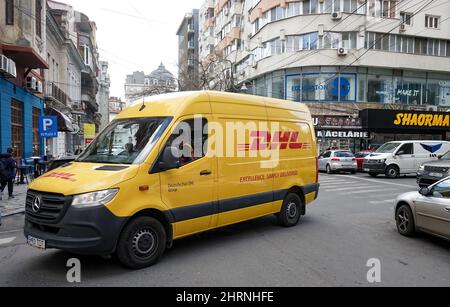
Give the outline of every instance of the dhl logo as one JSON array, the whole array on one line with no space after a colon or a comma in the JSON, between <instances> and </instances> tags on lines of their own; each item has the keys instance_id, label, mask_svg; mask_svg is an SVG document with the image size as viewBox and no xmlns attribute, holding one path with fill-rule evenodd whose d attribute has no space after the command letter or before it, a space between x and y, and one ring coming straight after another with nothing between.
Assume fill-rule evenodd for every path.
<instances>
[{"instance_id":1,"label":"dhl logo","mask_svg":"<svg viewBox=\"0 0 450 307\"><path fill-rule=\"evenodd\" d=\"M312 148L312 144L299 142L300 132L279 131L272 133L265 131L254 131L250 133L250 137L254 139L251 145L249 144L238 144L238 151L246 151L269 150L303 150Z\"/></svg>"},{"instance_id":2,"label":"dhl logo","mask_svg":"<svg viewBox=\"0 0 450 307\"><path fill-rule=\"evenodd\" d=\"M73 182L77 181L73 178L75 175L76 174L64 173L50 173L45 175L44 174L43 178L54 178L71 181Z\"/></svg>"}]
</instances>

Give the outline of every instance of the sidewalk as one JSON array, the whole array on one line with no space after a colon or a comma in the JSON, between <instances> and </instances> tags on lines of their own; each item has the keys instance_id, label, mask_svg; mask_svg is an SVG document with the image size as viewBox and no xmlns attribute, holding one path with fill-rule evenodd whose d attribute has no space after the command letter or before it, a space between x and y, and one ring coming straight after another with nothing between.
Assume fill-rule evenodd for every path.
<instances>
[{"instance_id":1,"label":"sidewalk","mask_svg":"<svg viewBox=\"0 0 450 307\"><path fill-rule=\"evenodd\" d=\"M0 201L0 210L3 217L21 213L25 212L25 203L27 190L28 186L26 184L18 185L14 184L14 192L15 198L10 200L8 198L7 187L3 193L3 200Z\"/></svg>"}]
</instances>

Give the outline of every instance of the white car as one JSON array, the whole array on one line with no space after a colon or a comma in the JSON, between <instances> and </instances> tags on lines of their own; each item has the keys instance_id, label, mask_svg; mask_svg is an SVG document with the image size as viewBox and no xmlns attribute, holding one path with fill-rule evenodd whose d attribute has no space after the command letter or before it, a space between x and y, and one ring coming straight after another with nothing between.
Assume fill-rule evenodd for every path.
<instances>
[{"instance_id":1,"label":"white car","mask_svg":"<svg viewBox=\"0 0 450 307\"><path fill-rule=\"evenodd\" d=\"M353 153L349 151L341 150L331 150L323 153L318 157L318 167L319 171L325 171L330 174L337 172L349 172L353 174L356 174L358 168L356 159Z\"/></svg>"},{"instance_id":2,"label":"white car","mask_svg":"<svg viewBox=\"0 0 450 307\"><path fill-rule=\"evenodd\" d=\"M373 177L383 174L389 178L396 178L401 175L416 174L422 164L426 163L426 162L438 160L438 157L443 155L450 150L450 142L442 141L397 141L387 143L382 146L375 152L366 157L363 164L363 170Z\"/></svg>"},{"instance_id":3,"label":"white car","mask_svg":"<svg viewBox=\"0 0 450 307\"><path fill-rule=\"evenodd\" d=\"M422 188L419 192L410 192L399 196L396 201L395 217L398 231L401 235L408 236L413 236L419 231L424 232L450 240L450 176L429 187Z\"/></svg>"}]
</instances>

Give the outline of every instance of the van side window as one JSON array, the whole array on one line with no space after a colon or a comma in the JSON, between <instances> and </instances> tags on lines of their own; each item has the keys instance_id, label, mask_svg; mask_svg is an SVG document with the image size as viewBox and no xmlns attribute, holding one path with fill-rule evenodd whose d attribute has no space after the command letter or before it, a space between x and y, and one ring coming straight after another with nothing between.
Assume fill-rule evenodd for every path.
<instances>
[{"instance_id":1,"label":"van side window","mask_svg":"<svg viewBox=\"0 0 450 307\"><path fill-rule=\"evenodd\" d=\"M403 150L403 155L410 155L414 154L414 147L412 143L406 143L408 144L404 144L398 151L398 152L402 152Z\"/></svg>"},{"instance_id":2,"label":"van side window","mask_svg":"<svg viewBox=\"0 0 450 307\"><path fill-rule=\"evenodd\" d=\"M173 146L178 147L181 152L180 163L181 167L182 167L206 156L208 137L207 130L208 132L208 123L206 118L196 118L183 121L179 123L170 137L165 147Z\"/></svg>"}]
</instances>

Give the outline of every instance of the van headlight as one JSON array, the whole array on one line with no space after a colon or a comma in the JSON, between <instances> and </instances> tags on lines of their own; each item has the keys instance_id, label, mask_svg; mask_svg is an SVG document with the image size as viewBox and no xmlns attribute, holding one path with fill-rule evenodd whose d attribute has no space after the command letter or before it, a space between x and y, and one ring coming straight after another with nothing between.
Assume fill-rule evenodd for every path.
<instances>
[{"instance_id":1,"label":"van headlight","mask_svg":"<svg viewBox=\"0 0 450 307\"><path fill-rule=\"evenodd\" d=\"M113 200L119 191L119 189L111 189L107 190L77 195L73 197L72 206L76 208L89 208L102 206L106 205Z\"/></svg>"}]
</instances>

